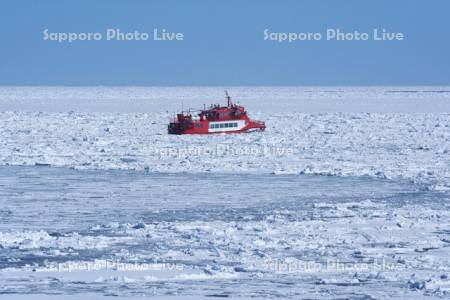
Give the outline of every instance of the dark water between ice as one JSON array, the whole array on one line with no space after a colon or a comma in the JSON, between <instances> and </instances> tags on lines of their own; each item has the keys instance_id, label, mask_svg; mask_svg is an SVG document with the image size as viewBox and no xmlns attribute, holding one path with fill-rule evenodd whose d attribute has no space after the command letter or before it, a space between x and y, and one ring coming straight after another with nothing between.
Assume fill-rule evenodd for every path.
<instances>
[{"instance_id":1,"label":"dark water between ice","mask_svg":"<svg viewBox=\"0 0 450 300\"><path fill-rule=\"evenodd\" d=\"M310 292L322 296L332 295L345 298L365 299L384 290L386 283L381 279L375 278L366 285L323 285L318 278L309 276L265 274L264 280L258 272L240 273L240 280L204 280L175 282L169 281L130 283L118 281L99 283L81 277L73 280L66 280L62 273L49 279L26 272L15 279L8 273L1 273L3 268L43 267L47 262L88 261L118 257L122 260L148 262L171 251L188 254L188 259L181 259L180 263L202 270L212 265L223 271L236 266L247 265L245 259L251 258L263 260L270 256L281 257L298 256L307 259L315 259L324 256L322 248L292 248L273 242L286 235L286 241L297 239L295 228L301 223L318 225L318 239L327 229L326 225L330 218L346 220L346 214L332 213L316 205L322 203L357 203L369 200L373 203L382 203L393 208L408 204L438 207L448 199L448 195L429 191L411 183L361 177L347 177L292 175L232 174L173 174L98 170L82 171L63 168L4 166L0 168L0 233L11 233L10 237L4 235L5 248L0 244L0 288L0 294L59 293L63 295L88 292L100 295L152 295L197 295L285 297L296 298ZM327 250L328 255L346 258L352 257L354 248L385 251L391 246L380 243L370 243L360 238L357 229L338 221L330 223L342 226L341 232L357 244L337 244ZM262 231L271 219L263 219L280 211L284 218L278 224L290 232L276 233L277 225L273 225L270 230ZM75 244L91 241L91 237L112 240L104 249ZM390 295L402 295L407 287L403 281L400 285L395 282L389 283ZM388 215L383 205L368 216L375 224ZM230 228L239 228L228 236L230 244L222 244L220 232ZM364 224L366 207L355 208L359 222ZM132 231L149 228L156 230L143 237ZM257 236L259 241L267 241L266 246L256 247L249 241ZM323 244L330 248L331 240L324 240ZM44 240L36 239L42 229ZM214 231L201 231L210 227Z\"/></svg>"},{"instance_id":2,"label":"dark water between ice","mask_svg":"<svg viewBox=\"0 0 450 300\"><path fill-rule=\"evenodd\" d=\"M406 202L431 203L438 202L442 195L425 191L421 188L407 182L400 182L362 177L346 177L295 175L219 174L177 174L149 173L133 171L114 171L96 170L83 171L61 168L41 167L2 166L0 170L0 231L9 230L40 229L52 231L82 231L96 225L111 222L127 223L161 221L218 220L237 220L250 216L258 218L274 210L288 209L303 214L316 202L337 202L370 200L375 201L384 201L393 205L401 205Z\"/></svg>"}]
</instances>

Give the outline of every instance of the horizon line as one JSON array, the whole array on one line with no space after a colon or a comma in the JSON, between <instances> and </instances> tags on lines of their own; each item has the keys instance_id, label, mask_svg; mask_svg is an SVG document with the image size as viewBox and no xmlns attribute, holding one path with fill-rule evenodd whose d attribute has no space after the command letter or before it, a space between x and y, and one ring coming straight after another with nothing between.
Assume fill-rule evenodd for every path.
<instances>
[{"instance_id":1,"label":"horizon line","mask_svg":"<svg viewBox=\"0 0 450 300\"><path fill-rule=\"evenodd\" d=\"M111 87L131 87L154 88L163 88L186 87L212 87L210 88L219 87L221 88L226 87L356 87L396 87L450 87L450 83L441 85L443 84L407 85L224 85L161 85L1 85L0 83L0 88L40 87L99 87L97 88L104 87L106 88Z\"/></svg>"}]
</instances>

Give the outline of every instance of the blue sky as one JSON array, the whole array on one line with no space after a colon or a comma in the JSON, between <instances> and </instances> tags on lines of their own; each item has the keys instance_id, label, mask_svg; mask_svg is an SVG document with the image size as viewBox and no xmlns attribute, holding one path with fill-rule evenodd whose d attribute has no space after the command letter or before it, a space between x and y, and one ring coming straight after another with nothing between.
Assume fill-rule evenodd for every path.
<instances>
[{"instance_id":1,"label":"blue sky","mask_svg":"<svg viewBox=\"0 0 450 300\"><path fill-rule=\"evenodd\" d=\"M257 0L199 1L138 1L99 0L95 1L40 1L6 0L1 2L0 17L0 85L382 85L450 85L450 1L441 0L429 1L354 1L350 0L272 1ZM103 32L108 28L118 28L124 31L150 32L155 28L184 33L185 39L180 42L128 41L98 41L63 43L43 40L43 31L46 27L51 32ZM405 41L382 42L376 41L306 41L290 43L263 41L263 30L267 28L274 32L323 32L328 28L339 28L346 32L357 31L371 33L374 28L405 33Z\"/></svg>"}]
</instances>

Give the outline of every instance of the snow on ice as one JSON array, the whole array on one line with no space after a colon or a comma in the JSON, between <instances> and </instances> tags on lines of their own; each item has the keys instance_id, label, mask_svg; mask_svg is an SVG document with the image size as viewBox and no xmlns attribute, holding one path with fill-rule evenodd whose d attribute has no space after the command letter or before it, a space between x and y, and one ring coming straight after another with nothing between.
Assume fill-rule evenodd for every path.
<instances>
[{"instance_id":1,"label":"snow on ice","mask_svg":"<svg viewBox=\"0 0 450 300\"><path fill-rule=\"evenodd\" d=\"M450 185L450 87L430 87L342 88L338 87L237 87L228 89L233 98L247 107L251 117L266 121L267 129L264 133L204 136L174 136L166 134L168 120L181 107L201 108L204 104L223 102L221 87L180 87L176 88L104 87L6 87L0 89L0 295L10 298L28 294L83 294L88 297L115 296L130 298L141 295L164 297L255 297L320 298L327 297L356 298L447 298L450 292L450 217L448 204Z\"/></svg>"}]
</instances>

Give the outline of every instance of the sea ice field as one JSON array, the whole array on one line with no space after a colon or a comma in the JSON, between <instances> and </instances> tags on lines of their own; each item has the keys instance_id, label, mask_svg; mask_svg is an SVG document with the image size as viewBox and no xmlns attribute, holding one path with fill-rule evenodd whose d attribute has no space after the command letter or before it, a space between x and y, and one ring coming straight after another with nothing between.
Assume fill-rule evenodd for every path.
<instances>
[{"instance_id":1,"label":"sea ice field","mask_svg":"<svg viewBox=\"0 0 450 300\"><path fill-rule=\"evenodd\" d=\"M229 135L188 136L167 135L167 123L179 109L197 109L212 103L224 103L223 87L1 87L0 92L0 299L209 299L214 298L267 299L448 299L450 293L450 87L232 87L226 88L235 101L245 105L251 118L266 121L266 132Z\"/></svg>"}]
</instances>

